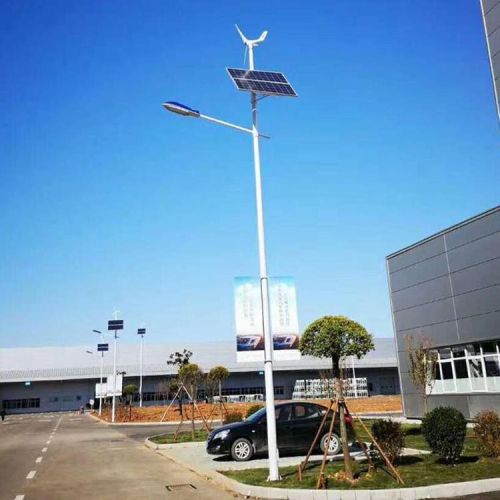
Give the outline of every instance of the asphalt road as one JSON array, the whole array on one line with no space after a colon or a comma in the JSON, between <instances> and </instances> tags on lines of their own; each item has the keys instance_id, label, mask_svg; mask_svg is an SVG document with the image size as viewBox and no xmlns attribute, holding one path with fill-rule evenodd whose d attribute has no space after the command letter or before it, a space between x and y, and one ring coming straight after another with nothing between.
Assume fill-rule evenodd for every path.
<instances>
[{"instance_id":1,"label":"asphalt road","mask_svg":"<svg viewBox=\"0 0 500 500\"><path fill-rule=\"evenodd\" d=\"M19 416L7 416L5 422L0 422L0 500L58 500L63 499L82 500L92 498L103 500L134 500L138 498L156 500L184 499L233 500L238 496L224 490L176 464L143 445L142 433L149 434L152 429L125 429L115 428L99 423L87 415L77 415L72 413L56 414L39 414ZM175 490L177 485L193 485L181 489ZM127 432L132 434L133 438L127 437ZM175 488L170 492L167 486Z\"/></svg>"}]
</instances>

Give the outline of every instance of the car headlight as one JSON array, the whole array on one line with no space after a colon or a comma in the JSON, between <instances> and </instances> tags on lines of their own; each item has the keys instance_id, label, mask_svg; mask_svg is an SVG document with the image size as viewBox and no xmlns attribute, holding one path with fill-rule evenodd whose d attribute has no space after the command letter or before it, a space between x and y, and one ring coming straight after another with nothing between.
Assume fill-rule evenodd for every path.
<instances>
[{"instance_id":1,"label":"car headlight","mask_svg":"<svg viewBox=\"0 0 500 500\"><path fill-rule=\"evenodd\" d=\"M222 440L226 438L230 432L230 430L224 430L215 434L213 439L220 439Z\"/></svg>"}]
</instances>

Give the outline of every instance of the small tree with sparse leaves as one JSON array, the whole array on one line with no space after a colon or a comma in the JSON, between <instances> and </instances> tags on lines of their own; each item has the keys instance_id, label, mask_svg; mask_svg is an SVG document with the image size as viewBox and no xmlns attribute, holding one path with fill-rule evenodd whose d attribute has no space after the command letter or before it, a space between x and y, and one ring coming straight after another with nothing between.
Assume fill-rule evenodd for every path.
<instances>
[{"instance_id":1,"label":"small tree with sparse leaves","mask_svg":"<svg viewBox=\"0 0 500 500\"><path fill-rule=\"evenodd\" d=\"M190 393L192 400L192 410L191 414L192 432L192 437L194 441L195 435L194 412L194 407L196 400L198 387L199 383L203 378L203 372L198 365L193 363L189 363L184 365L180 367L179 372L179 378L181 382L187 389Z\"/></svg>"},{"instance_id":2,"label":"small tree with sparse leaves","mask_svg":"<svg viewBox=\"0 0 500 500\"><path fill-rule=\"evenodd\" d=\"M221 423L223 422L222 403L222 384L225 379L229 377L230 373L224 366L216 366L211 369L208 375L208 379L210 383L216 384L218 388L219 402L219 414Z\"/></svg>"},{"instance_id":3,"label":"small tree with sparse leaves","mask_svg":"<svg viewBox=\"0 0 500 500\"><path fill-rule=\"evenodd\" d=\"M428 399L434 387L437 367L438 357L436 350L432 348L432 343L427 337L421 336L416 342L415 347L413 344L414 338L410 335L405 336L407 344L407 351L409 362L409 374L417 393L421 396L423 403L424 415L428 414Z\"/></svg>"},{"instance_id":4,"label":"small tree with sparse leaves","mask_svg":"<svg viewBox=\"0 0 500 500\"><path fill-rule=\"evenodd\" d=\"M341 361L348 356L355 356L359 359L370 351L374 349L373 338L362 325L344 316L326 316L315 321L308 326L302 335L299 348L301 354L322 358L329 358L332 362L332 369L337 385L336 393L340 404L344 401L344 392L341 371ZM339 405L340 427L343 450L345 470L347 478L352 480L353 476L351 462L348 447L344 405Z\"/></svg>"}]
</instances>

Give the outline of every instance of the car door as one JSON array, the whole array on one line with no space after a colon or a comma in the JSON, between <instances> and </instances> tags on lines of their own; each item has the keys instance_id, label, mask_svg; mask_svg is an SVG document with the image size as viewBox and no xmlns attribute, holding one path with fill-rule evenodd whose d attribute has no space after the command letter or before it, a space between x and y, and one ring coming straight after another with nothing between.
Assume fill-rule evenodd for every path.
<instances>
[{"instance_id":1,"label":"car door","mask_svg":"<svg viewBox=\"0 0 500 500\"><path fill-rule=\"evenodd\" d=\"M293 415L291 435L293 436L290 444L290 448L298 451L301 450L307 450L309 449L320 426L322 418L320 407L306 403L295 403L293 406Z\"/></svg>"},{"instance_id":2,"label":"car door","mask_svg":"<svg viewBox=\"0 0 500 500\"><path fill-rule=\"evenodd\" d=\"M278 448L281 452L287 450L290 446L290 445L292 410L292 404L285 404L275 407L277 439ZM264 415L255 427L253 433L257 452L267 452L267 417Z\"/></svg>"}]
</instances>

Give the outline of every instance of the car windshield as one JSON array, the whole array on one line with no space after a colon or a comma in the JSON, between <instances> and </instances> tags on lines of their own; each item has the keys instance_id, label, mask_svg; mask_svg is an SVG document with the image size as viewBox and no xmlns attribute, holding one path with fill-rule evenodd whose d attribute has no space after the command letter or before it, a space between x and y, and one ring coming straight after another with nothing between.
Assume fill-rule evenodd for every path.
<instances>
[{"instance_id":1,"label":"car windshield","mask_svg":"<svg viewBox=\"0 0 500 500\"><path fill-rule=\"evenodd\" d=\"M262 408L245 419L248 421L255 422L259 420L266 414L266 408L264 407Z\"/></svg>"}]
</instances>

